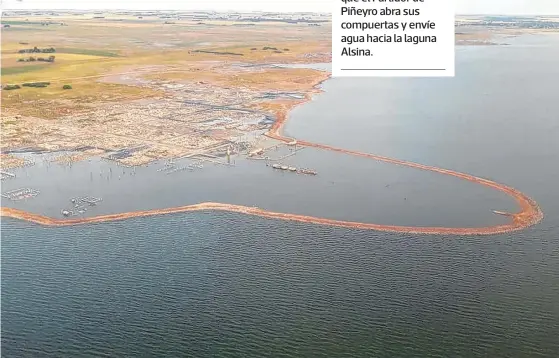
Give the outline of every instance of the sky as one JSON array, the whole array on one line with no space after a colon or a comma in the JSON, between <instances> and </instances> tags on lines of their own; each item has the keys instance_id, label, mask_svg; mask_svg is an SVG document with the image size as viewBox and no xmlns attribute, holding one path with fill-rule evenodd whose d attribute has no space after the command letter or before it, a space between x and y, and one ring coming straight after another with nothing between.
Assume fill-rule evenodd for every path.
<instances>
[{"instance_id":1,"label":"sky","mask_svg":"<svg viewBox=\"0 0 559 358\"><path fill-rule=\"evenodd\" d=\"M81 10L114 9L145 10L179 10L256 11L301 12L331 12L332 8L336 2L341 3L341 0L208 0L155 0L53 0L1 0L3 10L14 9L77 9ZM559 0L454 0L456 4L456 14L495 14L518 15L559 15Z\"/></svg>"}]
</instances>

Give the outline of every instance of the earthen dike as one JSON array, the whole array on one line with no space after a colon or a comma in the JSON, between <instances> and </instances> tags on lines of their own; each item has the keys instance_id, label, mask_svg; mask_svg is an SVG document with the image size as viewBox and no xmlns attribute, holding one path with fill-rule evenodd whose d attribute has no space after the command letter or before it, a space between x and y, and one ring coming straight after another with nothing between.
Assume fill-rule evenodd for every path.
<instances>
[{"instance_id":1,"label":"earthen dike","mask_svg":"<svg viewBox=\"0 0 559 358\"><path fill-rule=\"evenodd\" d=\"M486 235L504 233L521 230L536 224L543 219L543 213L537 203L525 194L511 187L471 175L454 171L391 158L304 141L297 140L297 145L311 147L352 155L403 166L440 173L483 185L505 193L515 199L521 211L515 213L500 213L509 216L509 223L487 227L471 228L398 226L336 220L296 214L272 212L258 208L231 204L209 202L178 207L131 212L76 219L56 219L12 208L0 207L0 216L21 219L47 226L63 226L121 220L130 218L196 211L210 210L235 212L269 218L339 227L363 229L390 232L421 234L462 235ZM281 134L281 130L286 120L287 110L277 112L277 120L266 136L285 142L290 142L294 139L286 137ZM306 100L311 99L308 95Z\"/></svg>"}]
</instances>

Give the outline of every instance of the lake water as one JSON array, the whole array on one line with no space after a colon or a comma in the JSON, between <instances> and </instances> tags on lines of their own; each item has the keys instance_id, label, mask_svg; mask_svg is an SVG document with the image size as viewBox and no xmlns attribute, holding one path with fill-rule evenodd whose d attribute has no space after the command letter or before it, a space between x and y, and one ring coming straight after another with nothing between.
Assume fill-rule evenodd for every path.
<instances>
[{"instance_id":1,"label":"lake water","mask_svg":"<svg viewBox=\"0 0 559 358\"><path fill-rule=\"evenodd\" d=\"M517 233L482 237L420 236L334 228L279 221L223 212L198 212L71 227L49 228L12 219L2 219L2 352L5 357L187 356L192 357L557 357L559 350L559 189L559 134L557 84L559 80L559 36L543 35L509 39L510 46L458 47L456 79L332 79L323 84L325 92L293 111L285 133L304 139L458 170L512 185L537 200L546 216L538 226ZM73 195L104 195L98 212L114 212L210 201L230 202L327 217L407 225L481 226L505 219L490 214L491 209L514 210L514 203L498 193L443 176L306 148L292 159L295 165L318 167L318 177L287 176L257 163L239 160L236 168L216 167L187 174L163 176L148 167L138 173L108 180L97 173L109 170L106 162L76 164L70 169L50 166L48 176L40 165L23 171L19 178L2 185L41 187L37 201L11 205L59 216L60 209Z\"/></svg>"}]
</instances>

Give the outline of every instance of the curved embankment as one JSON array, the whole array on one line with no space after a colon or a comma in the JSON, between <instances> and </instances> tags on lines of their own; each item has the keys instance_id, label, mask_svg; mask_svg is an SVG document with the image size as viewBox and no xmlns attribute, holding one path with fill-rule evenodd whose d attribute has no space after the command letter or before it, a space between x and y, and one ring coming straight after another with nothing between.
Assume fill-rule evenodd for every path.
<instances>
[{"instance_id":1,"label":"curved embankment","mask_svg":"<svg viewBox=\"0 0 559 358\"><path fill-rule=\"evenodd\" d=\"M452 176L483 185L501 191L514 198L520 207L520 212L509 214L510 222L506 224L487 227L473 228L429 227L400 226L344 221L294 214L273 212L257 208L231 204L215 203L210 202L171 208L123 213L76 219L56 219L11 208L0 207L0 216L16 218L48 226L62 226L120 220L137 217L142 217L202 210L215 210L235 212L269 218L341 227L365 229L389 232L398 232L420 234L473 235L485 235L503 233L524 229L537 223L543 218L543 214L536 202L521 192L505 185L471 175L454 171L386 157L339 148L323 144L319 144L306 141L298 141L298 145L323 149L372 159L385 162L439 173ZM285 122L287 111L282 111L277 114L277 120L273 127L266 135L279 141L288 142L294 140L280 134L280 130ZM310 94L305 100L310 100Z\"/></svg>"},{"instance_id":2,"label":"curved embankment","mask_svg":"<svg viewBox=\"0 0 559 358\"><path fill-rule=\"evenodd\" d=\"M430 227L415 227L346 222L314 218L303 221L340 226L394 232L401 232L425 234L483 235L503 233L520 230L536 224L543 219L543 212L535 201L521 192L511 187L496 182L460 172L382 156L339 148L327 145L298 140L297 145L323 149L372 159L393 164L405 166L452 176L489 187L503 192L515 199L520 208L520 212L507 214L511 219L510 223L488 227L472 228ZM290 142L295 139L283 136L280 132L286 119L286 113L277 113L278 119L272 128L266 135L279 141ZM293 220L302 221L300 216Z\"/></svg>"}]
</instances>

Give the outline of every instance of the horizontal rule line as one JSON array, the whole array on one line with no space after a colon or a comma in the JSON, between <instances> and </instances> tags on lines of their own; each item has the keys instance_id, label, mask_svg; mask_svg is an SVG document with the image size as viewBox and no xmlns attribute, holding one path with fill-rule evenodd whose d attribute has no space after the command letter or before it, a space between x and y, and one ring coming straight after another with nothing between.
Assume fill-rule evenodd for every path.
<instances>
[{"instance_id":1,"label":"horizontal rule line","mask_svg":"<svg viewBox=\"0 0 559 358\"><path fill-rule=\"evenodd\" d=\"M365 68L343 68L340 70L345 71L446 71L446 69L411 69L407 68L401 69L385 69Z\"/></svg>"}]
</instances>

